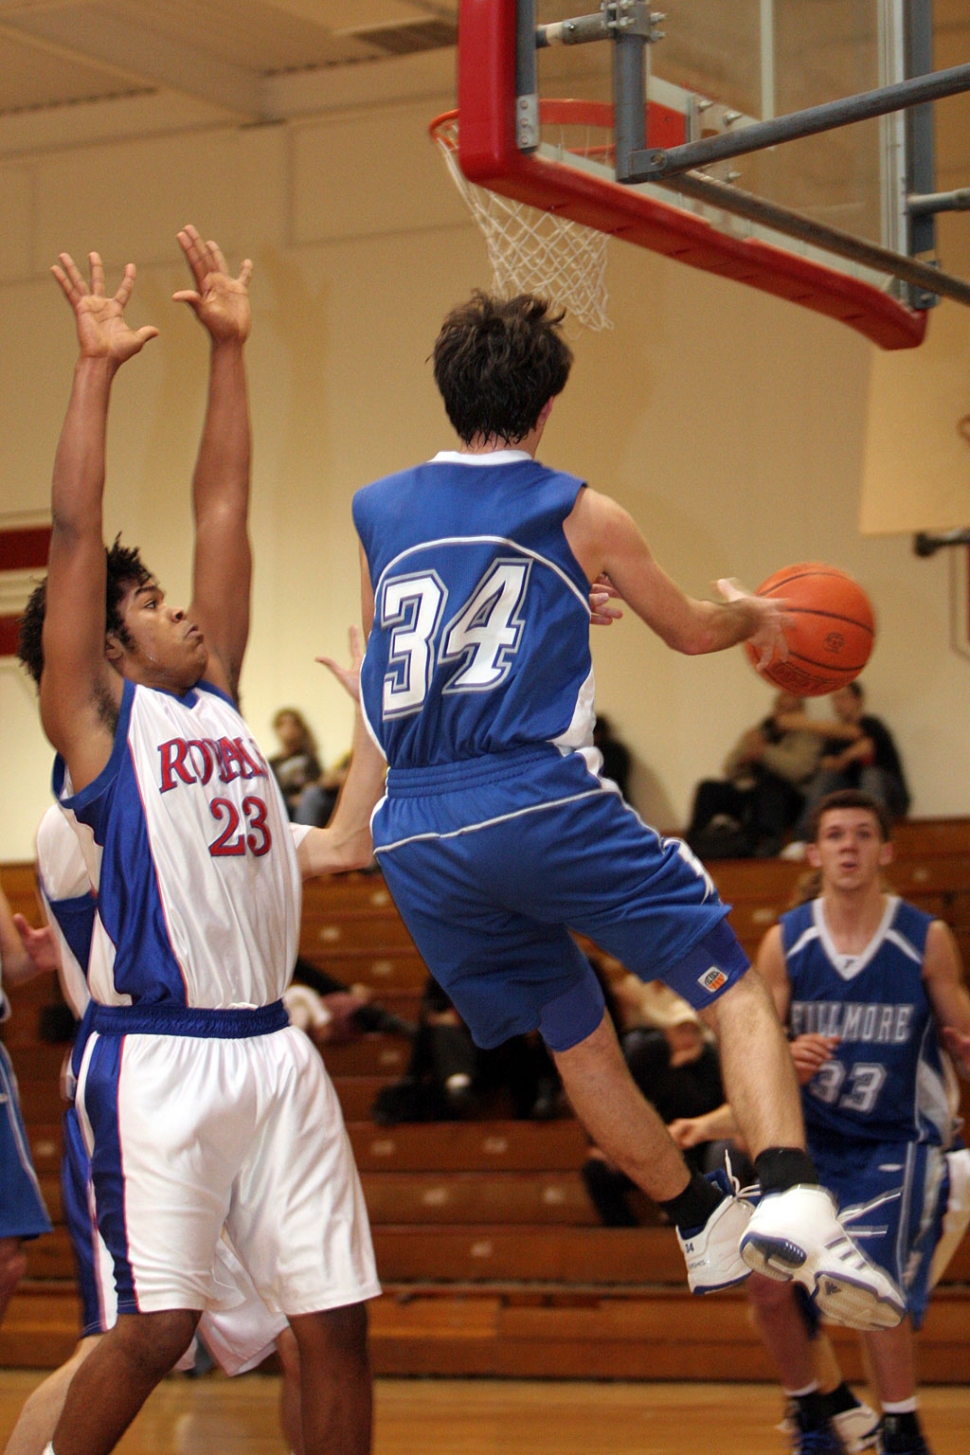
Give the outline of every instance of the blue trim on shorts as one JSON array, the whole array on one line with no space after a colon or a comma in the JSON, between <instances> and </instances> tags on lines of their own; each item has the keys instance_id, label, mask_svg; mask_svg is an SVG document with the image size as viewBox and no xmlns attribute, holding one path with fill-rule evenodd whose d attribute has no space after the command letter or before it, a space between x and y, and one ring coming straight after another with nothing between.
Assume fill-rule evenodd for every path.
<instances>
[{"instance_id":1,"label":"blue trim on shorts","mask_svg":"<svg viewBox=\"0 0 970 1455\"><path fill-rule=\"evenodd\" d=\"M820 1182L838 1197L840 1221L865 1256L888 1274L902 1291L913 1328L918 1330L923 1322L930 1295L929 1276L933 1252L940 1235L949 1187L941 1148L929 1143L885 1143L838 1137L821 1138L809 1128L808 1149L816 1163Z\"/></svg>"},{"instance_id":2,"label":"blue trim on shorts","mask_svg":"<svg viewBox=\"0 0 970 1455\"><path fill-rule=\"evenodd\" d=\"M125 1207L125 1185L119 1123L118 1104L124 1037L98 1037L88 1061L83 1091L84 1111L93 1133L94 1149L91 1161L91 1175L94 1188L98 1228L112 1258L119 1313L139 1313L129 1255Z\"/></svg>"},{"instance_id":3,"label":"blue trim on shorts","mask_svg":"<svg viewBox=\"0 0 970 1455\"><path fill-rule=\"evenodd\" d=\"M287 1027L290 1023L285 1004L281 1000L256 1008L213 1009L207 1008L184 1008L167 1004L153 1005L115 1006L95 1005L88 1029L107 1035L150 1034L211 1039L240 1039L270 1034Z\"/></svg>"},{"instance_id":4,"label":"blue trim on shorts","mask_svg":"<svg viewBox=\"0 0 970 1455\"><path fill-rule=\"evenodd\" d=\"M106 1332L97 1273L97 1229L92 1220L88 1195L91 1176L91 1168L75 1108L71 1105L63 1115L62 1122L64 1147L61 1165L61 1182L65 1221L72 1247L82 1305L82 1338Z\"/></svg>"}]
</instances>

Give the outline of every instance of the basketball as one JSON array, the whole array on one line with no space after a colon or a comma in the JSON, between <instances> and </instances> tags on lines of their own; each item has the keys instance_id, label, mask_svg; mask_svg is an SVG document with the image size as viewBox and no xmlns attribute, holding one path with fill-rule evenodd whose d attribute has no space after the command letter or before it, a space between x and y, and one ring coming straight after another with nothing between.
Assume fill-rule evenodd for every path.
<instances>
[{"instance_id":1,"label":"basketball","mask_svg":"<svg viewBox=\"0 0 970 1455\"><path fill-rule=\"evenodd\" d=\"M755 595L783 600L794 624L785 629L790 655L783 661L773 658L763 667L758 667L758 652L745 642L746 653L760 675L781 689L804 697L830 694L853 680L864 669L874 644L875 628L873 608L865 592L854 579L836 567L811 562L792 565L775 572L757 588Z\"/></svg>"}]
</instances>

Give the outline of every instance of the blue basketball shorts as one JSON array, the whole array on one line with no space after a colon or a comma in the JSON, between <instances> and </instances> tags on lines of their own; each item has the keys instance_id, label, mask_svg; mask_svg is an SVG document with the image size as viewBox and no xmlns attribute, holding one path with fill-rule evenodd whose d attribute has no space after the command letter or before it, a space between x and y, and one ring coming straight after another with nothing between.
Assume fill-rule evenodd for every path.
<instances>
[{"instance_id":1,"label":"blue basketball shorts","mask_svg":"<svg viewBox=\"0 0 970 1455\"><path fill-rule=\"evenodd\" d=\"M921 1327L929 1298L931 1257L941 1235L949 1188L945 1155L938 1146L912 1143L869 1143L857 1140L825 1143L816 1136L809 1136L809 1150L815 1162L820 1182L837 1196L841 1221L863 1254L891 1277L904 1294L913 1328Z\"/></svg>"},{"instance_id":2,"label":"blue basketball shorts","mask_svg":"<svg viewBox=\"0 0 970 1455\"><path fill-rule=\"evenodd\" d=\"M478 1045L489 1048L514 1035L539 1029L552 1050L567 1050L597 1029L605 1003L594 971L569 932L582 933L644 980L660 978L698 1010L707 1007L750 967L725 918L727 911L702 866L679 840L662 838L589 770L579 753L565 757L542 745L426 770L391 770L386 795L373 815L374 848L390 891L432 975L451 998Z\"/></svg>"},{"instance_id":3,"label":"blue basketball shorts","mask_svg":"<svg viewBox=\"0 0 970 1455\"><path fill-rule=\"evenodd\" d=\"M33 1238L52 1230L30 1155L28 1141L20 1109L16 1078L7 1050L0 1044L0 1238Z\"/></svg>"}]
</instances>

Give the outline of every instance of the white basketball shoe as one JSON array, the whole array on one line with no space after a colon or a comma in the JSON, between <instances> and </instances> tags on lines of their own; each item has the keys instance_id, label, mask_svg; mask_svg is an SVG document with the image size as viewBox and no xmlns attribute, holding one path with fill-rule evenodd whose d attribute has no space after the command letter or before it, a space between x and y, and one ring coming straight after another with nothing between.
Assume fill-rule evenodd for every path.
<instances>
[{"instance_id":1,"label":"white basketball shoe","mask_svg":"<svg viewBox=\"0 0 970 1455\"><path fill-rule=\"evenodd\" d=\"M893 1282L861 1254L839 1223L832 1196L820 1186L800 1186L762 1197L739 1242L741 1256L749 1269L780 1281L794 1280L805 1286L823 1315L834 1322L867 1331L895 1327L905 1314L905 1301Z\"/></svg>"},{"instance_id":2,"label":"white basketball shoe","mask_svg":"<svg viewBox=\"0 0 970 1455\"><path fill-rule=\"evenodd\" d=\"M689 1287L693 1293L701 1295L736 1285L748 1277L751 1270L743 1260L739 1251L739 1244L754 1211L753 1204L738 1193L738 1181L719 1169L706 1175L725 1195L703 1226L694 1234L684 1235L677 1229L678 1240L686 1261Z\"/></svg>"}]
</instances>

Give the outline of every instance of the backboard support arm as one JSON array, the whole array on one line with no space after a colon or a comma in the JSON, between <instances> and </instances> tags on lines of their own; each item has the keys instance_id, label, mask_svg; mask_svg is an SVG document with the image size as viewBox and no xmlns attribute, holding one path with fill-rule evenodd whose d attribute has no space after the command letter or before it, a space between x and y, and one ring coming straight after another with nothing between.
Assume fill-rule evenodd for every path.
<instances>
[{"instance_id":1,"label":"backboard support arm","mask_svg":"<svg viewBox=\"0 0 970 1455\"><path fill-rule=\"evenodd\" d=\"M698 173L692 172L672 178L659 178L659 185L747 219L910 283L922 291L945 296L970 307L970 283L942 272L934 267L787 210L728 184Z\"/></svg>"}]
</instances>

